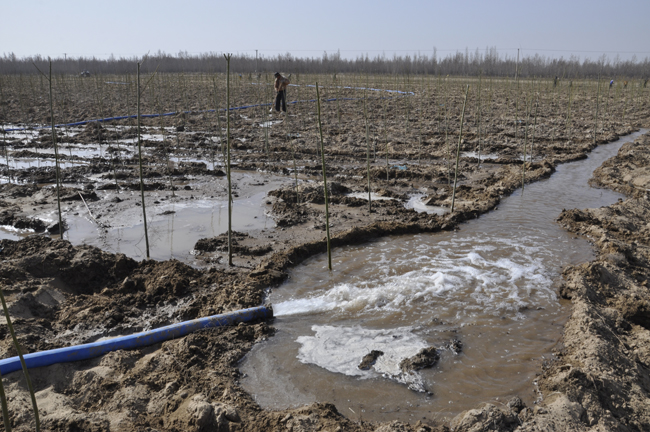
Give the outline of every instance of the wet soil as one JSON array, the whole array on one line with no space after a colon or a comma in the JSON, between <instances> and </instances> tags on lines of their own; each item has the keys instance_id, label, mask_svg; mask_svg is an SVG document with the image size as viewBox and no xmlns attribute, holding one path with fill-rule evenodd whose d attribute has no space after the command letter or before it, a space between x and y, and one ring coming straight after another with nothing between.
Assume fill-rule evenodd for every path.
<instances>
[{"instance_id":1,"label":"wet soil","mask_svg":"<svg viewBox=\"0 0 650 432\"><path fill-rule=\"evenodd\" d=\"M413 424L352 421L328 403L281 411L263 411L239 385L238 363L254 343L273 336L273 320L207 330L139 350L114 352L96 359L32 370L44 429L108 431L266 430L417 431L446 430L650 430L650 304L648 300L650 139L642 136L595 172L593 183L624 193L630 198L607 208L566 210L557 219L566 229L592 239L599 255L595 261L567 268L560 294L573 302L573 311L557 349L557 360L540 366L538 403L528 408L516 398L504 406L485 405L461 414L448 426L428 417ZM500 199L522 185L551 176L558 164L583 158L595 146L649 125L650 105L647 93L615 93L599 118L598 137L592 137L596 96L587 83L556 89L548 83L529 83L517 113L514 92L508 83L496 81L484 95L480 122L476 94L469 103L460 151L493 155L479 164L475 157L460 158L456 194L452 190L464 81L424 80L403 83L416 96L369 100L371 125L367 140L361 100L325 104L324 123L332 246L359 244L380 236L462 229L462 222L496 208ZM45 350L146 330L175 322L263 304L265 291L287 279L287 269L326 249L324 196L315 105L302 102L267 131L258 124L269 119L265 110L238 111L232 118L233 158L236 163L235 194L244 196L267 191L266 208L278 226L244 233L234 225L233 265L229 266L224 235L198 241L195 262L139 260L44 235L31 235L19 241L0 240L0 281L24 353ZM224 200L227 192L218 142L225 134L215 115L201 113L144 120L150 130L173 127L164 141L144 140L144 183L146 208L154 212L163 201ZM61 171L64 218L87 210L101 229L126 223L117 216L140 204L136 147L118 144L135 136L132 122L87 125L72 137L58 129L59 139L84 146L103 142L103 156ZM16 168L10 163L0 166L0 175L9 182L0 186L0 224L42 233L53 222L56 209L55 170L51 167ZM58 117L70 120L104 117L131 110L123 95L102 84L77 79L70 83L57 106ZM160 79L142 111L156 112L155 100L167 108L179 106L198 111L214 106L211 80L185 78L182 95L172 91L172 78ZM18 124L46 122L48 101L18 85L6 87L0 122ZM17 430L33 430L33 417L24 379L18 371L3 378L9 401L11 421ZM35 139L4 138L13 153L25 148L52 149L50 131L39 131ZM450 207L453 195L455 212L439 215L405 208L405 203L412 194L424 194L429 205ZM534 138L520 106L536 92L542 94ZM237 84L233 105L266 99L261 87ZM371 192L389 199L368 201L348 194L367 192L366 150L373 156L370 172ZM0 356L16 355L5 325L0 326ZM329 87L324 97L360 97L357 92ZM40 151L9 156L51 158ZM303 86L300 100L313 99L313 90ZM522 164L524 145L529 156L532 144L533 160ZM279 176L279 180L258 181L261 174ZM571 120L567 118L569 91L572 97ZM419 363L433 363L432 355Z\"/></svg>"}]
</instances>

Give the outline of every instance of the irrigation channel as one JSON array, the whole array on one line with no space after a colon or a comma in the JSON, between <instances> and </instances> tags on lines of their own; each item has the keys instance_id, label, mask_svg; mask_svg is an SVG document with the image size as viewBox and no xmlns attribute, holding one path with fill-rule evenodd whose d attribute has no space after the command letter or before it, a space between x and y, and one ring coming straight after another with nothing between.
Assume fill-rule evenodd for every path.
<instances>
[{"instance_id":1,"label":"irrigation channel","mask_svg":"<svg viewBox=\"0 0 650 432\"><path fill-rule=\"evenodd\" d=\"M623 196L612 191L592 188L586 184L594 169L616 154L622 144L648 131L644 130L596 148L586 160L561 165L549 179L533 184L503 200L497 210L461 226L460 231L384 238L362 246L347 247L334 251L334 271L328 272L326 256L314 257L292 271L289 281L268 295L274 307L276 335L255 347L242 362L243 384L261 406L276 410L318 401L334 403L342 414L354 419L385 421L396 419L414 422L423 417L449 420L462 411L476 407L480 402L504 403L517 394L530 407L539 396L534 379L544 360L551 358L571 308L569 303L556 296L562 267L590 260L595 256L587 240L568 233L554 221L563 208L596 208L614 203ZM435 367L408 374L400 370L401 361L430 346L437 347L441 358ZM358 365L373 349L384 353L369 370L359 370Z\"/></svg>"}]
</instances>

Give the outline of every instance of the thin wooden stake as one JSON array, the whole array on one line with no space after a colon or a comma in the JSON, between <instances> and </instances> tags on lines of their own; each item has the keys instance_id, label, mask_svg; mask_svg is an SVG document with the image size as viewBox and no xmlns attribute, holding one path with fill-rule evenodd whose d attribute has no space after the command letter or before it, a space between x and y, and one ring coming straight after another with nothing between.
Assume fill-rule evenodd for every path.
<instances>
[{"instance_id":1,"label":"thin wooden stake","mask_svg":"<svg viewBox=\"0 0 650 432\"><path fill-rule=\"evenodd\" d=\"M228 191L228 248L229 266L233 266L232 255L232 199L231 176L230 142L230 62L232 54L224 55L227 63L227 74L226 78L227 90L227 100L226 109L227 121L226 142L227 162L226 160Z\"/></svg>"},{"instance_id":2,"label":"thin wooden stake","mask_svg":"<svg viewBox=\"0 0 650 432\"><path fill-rule=\"evenodd\" d=\"M329 221L328 194L327 186L326 167L324 153L324 145L322 125L321 118L321 113L320 96L318 84L316 82L317 100L318 126L319 126L322 166L324 190L325 203L326 219L326 231L327 245L328 265L328 269L332 271L330 238Z\"/></svg>"},{"instance_id":3,"label":"thin wooden stake","mask_svg":"<svg viewBox=\"0 0 650 432\"><path fill-rule=\"evenodd\" d=\"M370 168L370 150L369 133L369 129L367 109L367 89L364 89L364 101L363 99L364 107L364 114L366 134L367 154L367 177L368 199L368 207L369 215L371 212L372 201L371 198L371 191Z\"/></svg>"},{"instance_id":4,"label":"thin wooden stake","mask_svg":"<svg viewBox=\"0 0 650 432\"><path fill-rule=\"evenodd\" d=\"M141 138L141 120L140 97L141 99L140 90L140 62L137 65L137 137L139 157L139 171L140 181L141 201L143 213L144 229L146 252L146 258L150 259L150 253L148 235L145 200L144 195L143 166L142 161Z\"/></svg>"},{"instance_id":5,"label":"thin wooden stake","mask_svg":"<svg viewBox=\"0 0 650 432\"><path fill-rule=\"evenodd\" d=\"M455 175L453 188L452 195L452 202L451 211L453 214L455 203L455 195L457 183L458 173L459 160L460 156L460 151L462 139L462 135L464 119L466 105L468 94L469 88L469 84L466 87L466 92L462 111L460 128L459 139L457 150Z\"/></svg>"},{"instance_id":6,"label":"thin wooden stake","mask_svg":"<svg viewBox=\"0 0 650 432\"><path fill-rule=\"evenodd\" d=\"M7 323L13 342L20 360L21 365L27 384L30 395L35 417L35 431L40 432L40 421L37 403L36 400L35 393L25 360L13 326L2 289L0 289L0 298Z\"/></svg>"}]
</instances>

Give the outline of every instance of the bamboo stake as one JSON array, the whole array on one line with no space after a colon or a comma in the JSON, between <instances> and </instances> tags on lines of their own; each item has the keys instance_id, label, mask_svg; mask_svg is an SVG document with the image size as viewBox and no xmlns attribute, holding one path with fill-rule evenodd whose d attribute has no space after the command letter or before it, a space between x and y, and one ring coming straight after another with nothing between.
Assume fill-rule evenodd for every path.
<instances>
[{"instance_id":1,"label":"bamboo stake","mask_svg":"<svg viewBox=\"0 0 650 432\"><path fill-rule=\"evenodd\" d=\"M459 160L460 156L460 151L462 139L462 134L464 119L466 105L468 94L469 89L469 85L467 85L466 90L464 102L461 117L461 122L460 127L459 140L457 149L456 162L456 166L454 182L452 196L452 202L451 211L453 214L455 203L455 195L457 183L458 173Z\"/></svg>"},{"instance_id":2,"label":"bamboo stake","mask_svg":"<svg viewBox=\"0 0 650 432\"><path fill-rule=\"evenodd\" d=\"M5 428L5 432L12 432L11 424L8 411L8 406L4 388L2 381L2 376L0 372L0 402L2 409L2 413L3 421Z\"/></svg>"},{"instance_id":3,"label":"bamboo stake","mask_svg":"<svg viewBox=\"0 0 650 432\"><path fill-rule=\"evenodd\" d=\"M227 66L226 84L227 90L226 110L227 120L226 140L227 162L226 160L228 191L228 252L229 266L233 267L232 254L232 199L231 176L230 142L230 62L232 54L223 55L226 60Z\"/></svg>"},{"instance_id":4,"label":"bamboo stake","mask_svg":"<svg viewBox=\"0 0 650 432\"><path fill-rule=\"evenodd\" d=\"M35 393L29 373L18 341L14 329L2 289L0 289L0 298L7 323L13 342L18 354L22 368L27 384L30 395L35 417L35 431L40 432L40 421L37 403L36 400Z\"/></svg>"},{"instance_id":5,"label":"bamboo stake","mask_svg":"<svg viewBox=\"0 0 650 432\"><path fill-rule=\"evenodd\" d=\"M364 98L363 103L364 111L365 127L366 133L367 155L367 176L368 198L368 207L369 215L371 212L371 202L372 204L371 195L371 191L370 168L370 150L369 133L369 129L367 109L367 89L364 89Z\"/></svg>"},{"instance_id":6,"label":"bamboo stake","mask_svg":"<svg viewBox=\"0 0 650 432\"><path fill-rule=\"evenodd\" d=\"M319 127L321 152L322 166L324 190L325 203L326 219L326 231L327 245L328 265L328 269L332 271L330 238L329 219L328 194L327 186L326 169L324 151L323 132L322 128L321 115L320 94L318 84L316 82L317 102L318 125Z\"/></svg>"},{"instance_id":7,"label":"bamboo stake","mask_svg":"<svg viewBox=\"0 0 650 432\"><path fill-rule=\"evenodd\" d=\"M79 195L82 200L82 201L87 209L88 212L93 221L99 226L100 225L99 223L93 215L81 193L82 192L78 192Z\"/></svg>"}]
</instances>

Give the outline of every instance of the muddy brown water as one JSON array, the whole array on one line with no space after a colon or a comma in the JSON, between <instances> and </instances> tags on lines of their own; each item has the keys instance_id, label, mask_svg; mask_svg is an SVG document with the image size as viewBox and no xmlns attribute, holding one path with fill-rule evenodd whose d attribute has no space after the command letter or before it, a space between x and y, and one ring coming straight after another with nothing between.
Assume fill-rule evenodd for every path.
<instances>
[{"instance_id":1,"label":"muddy brown water","mask_svg":"<svg viewBox=\"0 0 650 432\"><path fill-rule=\"evenodd\" d=\"M293 270L289 281L268 294L275 309L277 334L254 348L242 361L243 385L263 408L282 409L318 401L335 403L339 411L350 418L381 421L430 419L449 420L462 411L476 407L481 402L503 403L516 394L530 407L540 396L534 380L544 360L551 359L571 306L555 295L563 266L591 260L595 256L588 241L568 233L554 221L563 208L593 208L611 204L623 196L612 191L592 188L586 184L594 169L616 154L621 145L648 131L644 130L595 149L586 160L560 165L551 178L525 187L502 201L498 209L462 226L458 232L392 237L357 246L336 249L333 253L333 272L328 272L326 256L316 256ZM439 346L440 360L436 366L411 374L400 371L399 362L428 346ZM357 368L363 357L374 349L383 352L371 370L363 371ZM453 339L462 342L462 351L457 354L448 347Z\"/></svg>"}]
</instances>

